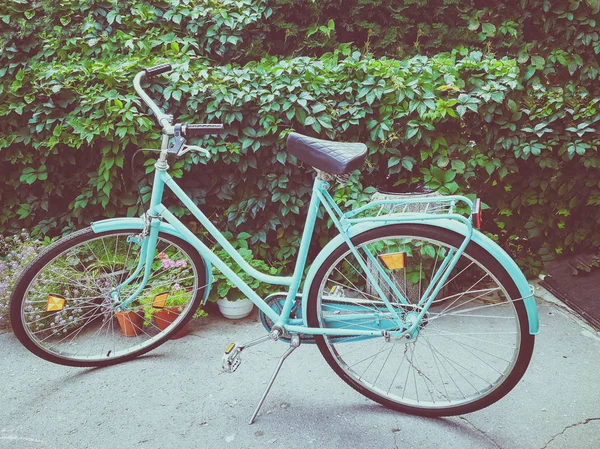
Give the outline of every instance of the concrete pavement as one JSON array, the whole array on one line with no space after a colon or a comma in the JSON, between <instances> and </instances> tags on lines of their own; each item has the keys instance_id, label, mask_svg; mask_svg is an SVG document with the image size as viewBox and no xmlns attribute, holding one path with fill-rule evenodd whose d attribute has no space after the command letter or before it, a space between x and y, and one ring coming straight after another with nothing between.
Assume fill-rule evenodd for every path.
<instances>
[{"instance_id":1,"label":"concrete pavement","mask_svg":"<svg viewBox=\"0 0 600 449\"><path fill-rule=\"evenodd\" d=\"M530 367L519 385L501 401L479 412L453 418L427 419L390 411L356 393L336 376L313 345L304 345L287 360L255 424L247 424L279 357L287 347L280 343L268 342L244 351L242 366L233 374L220 373L221 354L229 341L246 342L264 333L254 314L238 323L220 318L216 312L208 319L194 323L191 336L169 342L143 357L128 363L101 369L79 369L54 365L33 356L20 345L12 333L0 334L0 449L175 448L287 448L454 448L553 449L564 448L597 449L600 445L600 334L594 331L561 306L538 298L541 327Z\"/></svg>"}]
</instances>

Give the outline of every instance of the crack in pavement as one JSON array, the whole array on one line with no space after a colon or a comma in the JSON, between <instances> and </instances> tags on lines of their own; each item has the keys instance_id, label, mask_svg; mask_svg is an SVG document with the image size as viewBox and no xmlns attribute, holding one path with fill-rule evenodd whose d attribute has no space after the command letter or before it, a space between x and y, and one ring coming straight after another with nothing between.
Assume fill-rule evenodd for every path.
<instances>
[{"instance_id":1,"label":"crack in pavement","mask_svg":"<svg viewBox=\"0 0 600 449\"><path fill-rule=\"evenodd\" d=\"M392 429L392 431L394 439L394 449L399 449L397 438L399 433L401 432L401 429L399 424L399 420L397 416L395 416L396 428L397 429Z\"/></svg>"},{"instance_id":2,"label":"crack in pavement","mask_svg":"<svg viewBox=\"0 0 600 449\"><path fill-rule=\"evenodd\" d=\"M583 421L578 422L567 426L560 432L554 435L541 449L545 449L559 436L565 433L565 431L571 428L580 426L588 424L589 422L596 421L600 421L600 417L596 418L588 418Z\"/></svg>"},{"instance_id":3,"label":"crack in pavement","mask_svg":"<svg viewBox=\"0 0 600 449\"><path fill-rule=\"evenodd\" d=\"M479 433L483 435L494 444L496 448L501 449L503 449L498 442L494 439L485 431L479 428L466 418L466 417L462 416L458 416L458 418L463 420L466 422L474 429Z\"/></svg>"}]
</instances>

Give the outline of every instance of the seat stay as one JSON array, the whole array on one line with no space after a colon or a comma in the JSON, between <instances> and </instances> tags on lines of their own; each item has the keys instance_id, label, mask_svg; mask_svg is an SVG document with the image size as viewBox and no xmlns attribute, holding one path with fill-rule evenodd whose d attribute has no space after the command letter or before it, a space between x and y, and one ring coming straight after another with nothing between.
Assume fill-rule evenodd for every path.
<instances>
[{"instance_id":1,"label":"seat stay","mask_svg":"<svg viewBox=\"0 0 600 449\"><path fill-rule=\"evenodd\" d=\"M323 205L329 214L336 227L340 232L341 235L364 272L366 277L385 304L386 308L390 313L399 327L403 328L404 324L401 318L374 276L368 266L365 260L353 244L345 229L337 218L333 210L331 205L334 201L325 189L315 190ZM401 295L399 296L405 301L407 301Z\"/></svg>"}]
</instances>

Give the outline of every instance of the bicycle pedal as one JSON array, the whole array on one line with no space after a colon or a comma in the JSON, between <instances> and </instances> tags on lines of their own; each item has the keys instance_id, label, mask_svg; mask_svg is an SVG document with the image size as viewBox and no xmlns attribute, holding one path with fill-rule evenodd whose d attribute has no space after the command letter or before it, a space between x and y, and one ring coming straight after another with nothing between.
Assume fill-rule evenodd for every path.
<instances>
[{"instance_id":1,"label":"bicycle pedal","mask_svg":"<svg viewBox=\"0 0 600 449\"><path fill-rule=\"evenodd\" d=\"M235 372L241 363L240 352L241 352L239 348L234 342L228 345L222 358L222 368L224 372L231 373Z\"/></svg>"}]
</instances>

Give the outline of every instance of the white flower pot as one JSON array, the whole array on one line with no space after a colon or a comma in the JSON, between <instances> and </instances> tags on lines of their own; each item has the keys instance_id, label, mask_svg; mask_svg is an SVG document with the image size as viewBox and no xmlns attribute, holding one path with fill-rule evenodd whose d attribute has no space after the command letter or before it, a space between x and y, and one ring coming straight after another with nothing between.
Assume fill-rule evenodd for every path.
<instances>
[{"instance_id":1,"label":"white flower pot","mask_svg":"<svg viewBox=\"0 0 600 449\"><path fill-rule=\"evenodd\" d=\"M230 319L240 319L245 317L249 315L254 305L248 298L243 298L233 301L231 301L226 298L223 298L217 301L218 306L223 316Z\"/></svg>"}]
</instances>

